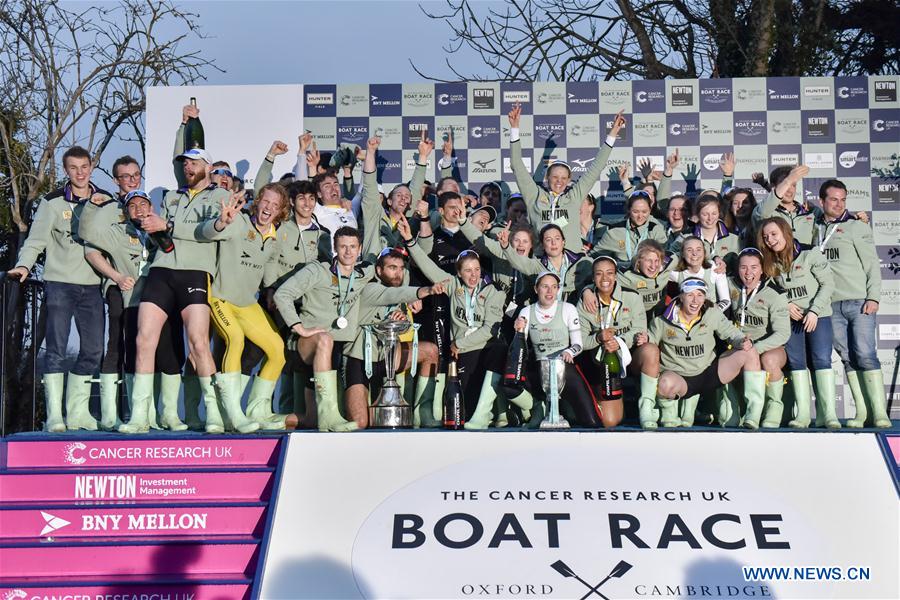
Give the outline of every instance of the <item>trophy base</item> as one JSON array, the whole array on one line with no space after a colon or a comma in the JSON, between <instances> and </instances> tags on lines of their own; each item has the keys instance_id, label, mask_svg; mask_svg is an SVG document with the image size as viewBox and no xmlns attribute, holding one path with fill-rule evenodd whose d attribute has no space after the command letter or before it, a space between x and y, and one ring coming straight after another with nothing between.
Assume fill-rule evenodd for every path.
<instances>
[{"instance_id":1,"label":"trophy base","mask_svg":"<svg viewBox=\"0 0 900 600\"><path fill-rule=\"evenodd\" d=\"M408 406L376 406L369 407L369 427L373 429L411 429L413 426L412 411L412 407Z\"/></svg>"},{"instance_id":2,"label":"trophy base","mask_svg":"<svg viewBox=\"0 0 900 600\"><path fill-rule=\"evenodd\" d=\"M558 421L554 423L549 420L550 419L545 419L541 422L540 427L541 430L558 430L569 429L570 425L565 417L560 416Z\"/></svg>"}]
</instances>

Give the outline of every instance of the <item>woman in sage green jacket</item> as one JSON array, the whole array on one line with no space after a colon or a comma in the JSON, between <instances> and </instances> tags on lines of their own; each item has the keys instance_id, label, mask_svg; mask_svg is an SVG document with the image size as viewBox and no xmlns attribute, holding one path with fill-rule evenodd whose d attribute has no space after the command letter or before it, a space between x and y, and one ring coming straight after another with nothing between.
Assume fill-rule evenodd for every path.
<instances>
[{"instance_id":1,"label":"woman in sage green jacket","mask_svg":"<svg viewBox=\"0 0 900 600\"><path fill-rule=\"evenodd\" d=\"M831 366L831 355L833 339L831 298L834 290L834 281L828 261L818 249L804 249L794 238L790 224L781 217L769 217L759 224L758 245L762 253L764 273L785 290L791 322L791 334L785 346L793 391L795 395L795 415L788 425L795 428L807 428L810 423L811 380L807 369L811 366L816 383L816 423L835 430L841 427L836 415L836 402L835 374Z\"/></svg>"}]
</instances>

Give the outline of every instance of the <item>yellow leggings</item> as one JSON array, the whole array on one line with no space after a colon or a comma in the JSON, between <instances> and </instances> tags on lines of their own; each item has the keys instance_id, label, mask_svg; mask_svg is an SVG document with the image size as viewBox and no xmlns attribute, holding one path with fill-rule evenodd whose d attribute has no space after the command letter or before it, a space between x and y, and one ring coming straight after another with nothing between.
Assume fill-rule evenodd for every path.
<instances>
[{"instance_id":1,"label":"yellow leggings","mask_svg":"<svg viewBox=\"0 0 900 600\"><path fill-rule=\"evenodd\" d=\"M222 364L222 372L240 372L245 339L248 339L262 349L267 356L257 376L270 381L276 381L285 365L284 342L270 316L256 303L242 307L237 306L221 299L209 296L213 323L218 333L225 343L225 352Z\"/></svg>"}]
</instances>

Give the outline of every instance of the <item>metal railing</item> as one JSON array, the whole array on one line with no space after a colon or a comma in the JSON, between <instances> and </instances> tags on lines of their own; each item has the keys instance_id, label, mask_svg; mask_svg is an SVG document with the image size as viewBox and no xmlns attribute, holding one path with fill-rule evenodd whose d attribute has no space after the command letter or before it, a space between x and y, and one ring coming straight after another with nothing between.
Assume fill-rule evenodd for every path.
<instances>
[{"instance_id":1,"label":"metal railing","mask_svg":"<svg viewBox=\"0 0 900 600\"><path fill-rule=\"evenodd\" d=\"M0 436L17 431L34 431L40 428L37 399L39 382L37 364L38 350L43 340L42 308L43 304L43 282L29 277L22 283L1 273L0 278L0 374Z\"/></svg>"}]
</instances>

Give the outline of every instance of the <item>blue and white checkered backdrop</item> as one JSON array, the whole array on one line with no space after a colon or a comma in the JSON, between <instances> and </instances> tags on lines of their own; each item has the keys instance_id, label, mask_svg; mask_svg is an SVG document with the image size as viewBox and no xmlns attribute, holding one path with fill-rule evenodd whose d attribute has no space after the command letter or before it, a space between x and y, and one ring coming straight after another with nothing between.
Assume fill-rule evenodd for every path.
<instances>
[{"instance_id":1,"label":"blue and white checkered backdrop","mask_svg":"<svg viewBox=\"0 0 900 600\"><path fill-rule=\"evenodd\" d=\"M323 151L341 144L364 144L369 135L380 135L379 180L388 186L410 179L422 130L436 142L438 159L442 139L453 134L457 177L475 191L488 181L503 181L510 192L516 188L509 164L509 128L506 114L516 102L522 104L521 135L526 162L536 172L551 159L567 160L576 176L588 168L616 112L623 109L629 123L620 133L606 172L594 187L604 216L612 217L622 213L623 198L614 168L626 162L633 166L646 157L659 169L667 153L679 148L680 164L672 188L684 190L689 178L699 178L696 188L720 187L719 156L732 150L736 157L736 185L750 187L752 172L768 173L774 166L806 163L811 173L802 185L805 198L817 202L817 189L824 179L838 177L848 185L848 209L870 211L884 281L879 320L879 351L895 416L900 415L900 391L897 387L897 358L900 351L900 177L900 106L897 76L874 76L542 83L510 83L500 82L151 88L148 98L148 181L157 186L171 187L171 136L189 96L197 96L211 152L252 177L272 138L294 141L301 129L311 130ZM293 166L294 153L276 162L276 177ZM432 178L440 177L434 156L430 165Z\"/></svg>"}]
</instances>

